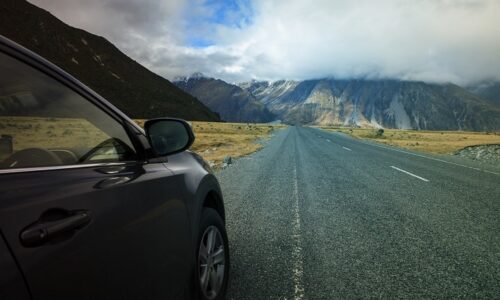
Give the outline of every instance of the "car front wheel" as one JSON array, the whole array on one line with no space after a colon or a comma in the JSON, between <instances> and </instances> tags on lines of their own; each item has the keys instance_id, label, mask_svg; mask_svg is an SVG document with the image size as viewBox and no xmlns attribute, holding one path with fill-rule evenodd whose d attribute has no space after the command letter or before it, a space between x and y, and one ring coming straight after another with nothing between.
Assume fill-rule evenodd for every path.
<instances>
[{"instance_id":1,"label":"car front wheel","mask_svg":"<svg viewBox=\"0 0 500 300\"><path fill-rule=\"evenodd\" d=\"M228 239L224 224L220 216L215 209L205 208L202 213L198 238L197 267L197 285L199 289L200 299L214 300L215 299L224 299L227 287L229 271L229 258Z\"/></svg>"}]
</instances>

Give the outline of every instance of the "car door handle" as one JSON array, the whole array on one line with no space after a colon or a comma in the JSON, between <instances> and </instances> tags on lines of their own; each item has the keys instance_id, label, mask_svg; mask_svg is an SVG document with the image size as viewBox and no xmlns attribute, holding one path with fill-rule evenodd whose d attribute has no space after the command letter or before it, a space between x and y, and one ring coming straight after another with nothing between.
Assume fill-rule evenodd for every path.
<instances>
[{"instance_id":1,"label":"car door handle","mask_svg":"<svg viewBox=\"0 0 500 300\"><path fill-rule=\"evenodd\" d=\"M72 213L66 212L67 215L59 219L45 220L43 214L40 220L24 229L21 233L20 236L21 243L26 247L33 247L40 246L49 241L58 239L63 240L72 236L77 230L82 228L91 221L91 216L89 211L74 211Z\"/></svg>"}]
</instances>

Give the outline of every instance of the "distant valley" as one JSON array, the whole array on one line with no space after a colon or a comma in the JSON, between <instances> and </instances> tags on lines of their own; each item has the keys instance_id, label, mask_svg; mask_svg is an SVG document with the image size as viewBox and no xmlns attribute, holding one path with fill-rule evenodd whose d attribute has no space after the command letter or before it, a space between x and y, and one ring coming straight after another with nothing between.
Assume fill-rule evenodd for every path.
<instances>
[{"instance_id":1,"label":"distant valley","mask_svg":"<svg viewBox=\"0 0 500 300\"><path fill-rule=\"evenodd\" d=\"M278 117L269 111L264 104L255 97L251 92L236 85L231 84L218 79L209 78L200 73L196 73L188 77L177 78L173 83L181 89L197 98L212 110L218 113L223 120L231 122L245 122L266 123L274 120Z\"/></svg>"}]
</instances>

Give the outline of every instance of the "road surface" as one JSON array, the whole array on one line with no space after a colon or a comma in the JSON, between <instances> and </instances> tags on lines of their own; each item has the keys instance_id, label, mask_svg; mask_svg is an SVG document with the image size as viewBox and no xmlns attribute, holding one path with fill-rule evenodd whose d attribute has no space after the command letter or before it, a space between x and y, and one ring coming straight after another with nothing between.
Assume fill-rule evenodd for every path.
<instances>
[{"instance_id":1,"label":"road surface","mask_svg":"<svg viewBox=\"0 0 500 300\"><path fill-rule=\"evenodd\" d=\"M228 299L331 299L364 298L478 298L491 299L500 297L500 172L482 169L470 164L462 164L428 155L422 155L353 139L342 134L325 132L314 128L290 127L276 133L261 151L242 159L218 173L225 197L232 264Z\"/></svg>"}]
</instances>

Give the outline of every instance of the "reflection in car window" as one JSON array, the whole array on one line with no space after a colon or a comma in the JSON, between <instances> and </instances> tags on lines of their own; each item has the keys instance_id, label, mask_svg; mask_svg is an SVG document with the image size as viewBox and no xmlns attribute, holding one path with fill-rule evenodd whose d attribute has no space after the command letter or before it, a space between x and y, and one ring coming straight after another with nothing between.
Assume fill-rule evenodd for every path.
<instances>
[{"instance_id":1,"label":"reflection in car window","mask_svg":"<svg viewBox=\"0 0 500 300\"><path fill-rule=\"evenodd\" d=\"M124 128L118 122L96 106L69 88L50 77L0 52L0 169L22 168L33 167L67 165L102 162L113 162L131 160L135 158L135 150Z\"/></svg>"}]
</instances>

